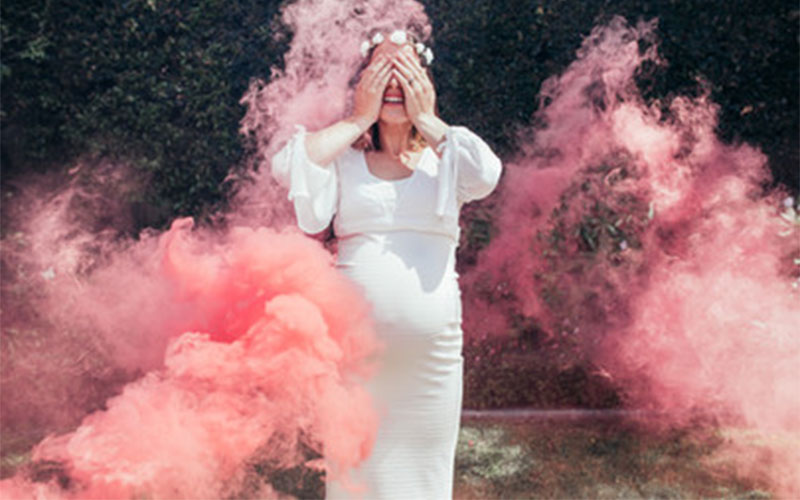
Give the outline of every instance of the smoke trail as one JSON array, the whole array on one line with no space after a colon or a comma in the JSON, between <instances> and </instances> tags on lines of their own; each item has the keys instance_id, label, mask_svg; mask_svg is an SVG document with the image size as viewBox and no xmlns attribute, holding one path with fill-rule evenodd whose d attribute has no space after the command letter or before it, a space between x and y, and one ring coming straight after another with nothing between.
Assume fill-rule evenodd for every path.
<instances>
[{"instance_id":1,"label":"smoke trail","mask_svg":"<svg viewBox=\"0 0 800 500\"><path fill-rule=\"evenodd\" d=\"M431 27L422 5L414 0L386 1L349 0L345 1L315 0L302 0L291 4L283 10L283 21L293 29L292 44L284 59L284 70L274 69L269 84L261 80L254 80L240 102L249 107L241 125L242 134L253 138L258 148L257 164L259 171L256 182L239 193L236 213L232 215L237 221L254 217L263 218L266 212L283 220L291 220L290 205L284 204L277 206L265 200L274 200L276 185L270 178L266 162L295 130L295 126L302 125L311 130L322 128L345 116L352 101L350 83L361 61L359 46L372 30L409 29L426 38L431 34Z\"/></svg>"},{"instance_id":2,"label":"smoke trail","mask_svg":"<svg viewBox=\"0 0 800 500\"><path fill-rule=\"evenodd\" d=\"M124 388L121 394L104 403L104 409L86 417L75 432L50 437L35 447L28 479L20 477L0 483L4 497L130 498L138 495L192 498L225 495L272 495L270 486L252 472L254 464L268 464L269 471L286 470L299 466L325 468L331 475L344 474L368 453L377 423L369 398L358 382L371 374L370 356L377 350L365 303L353 287L332 268L330 255L316 243L298 234L240 228L218 232L191 229L190 220L176 221L169 232L109 247L100 235L83 233L62 217L75 212L42 206L40 214L48 224L29 226L25 233L31 246L24 264L28 271L44 266L34 258L48 256L57 264L29 277L48 287L34 304L48 323L43 342L15 350L4 367L4 385L21 383L21 375L55 363L57 369L35 373L45 394L3 390L4 416L4 432L12 431L33 409L52 413L54 421L37 421L51 432L73 422L80 407L63 400L47 400L47 393L61 376L70 382L116 367L150 371ZM77 351L85 357L101 356L94 364L64 370L59 358ZM73 185L54 197L56 208L70 207L66 200L77 195ZM65 403L72 413L66 416L50 405ZM326 461L318 459L324 448ZM8 381L7 372L17 376Z\"/></svg>"},{"instance_id":3,"label":"smoke trail","mask_svg":"<svg viewBox=\"0 0 800 500\"><path fill-rule=\"evenodd\" d=\"M133 228L131 213L117 201L137 189L141 182L120 164L100 163L79 165L64 175L19 179L7 191L3 206L2 297L2 391L0 395L3 452L28 447L47 433L74 427L87 412L97 408L139 369L153 366L155 358L162 357L165 338L144 338L155 319L142 301L146 296L128 292L120 284L135 290L143 290L144 278L138 283L131 282L150 273L143 267L139 273L103 273L111 257L130 246L120 235ZM143 235L139 257L143 257L149 244L147 235ZM102 319L114 316L119 320L112 323ZM93 279L90 285L85 278L90 273ZM148 289L155 292L155 284ZM131 301L119 300L123 296Z\"/></svg>"},{"instance_id":4,"label":"smoke trail","mask_svg":"<svg viewBox=\"0 0 800 500\"><path fill-rule=\"evenodd\" d=\"M132 240L123 233L132 226L123 194L137 189L122 179L111 187L103 175L126 171L118 165L82 165L76 169L93 173L85 182L45 179L45 189L21 182L19 197L4 207L17 229L4 237L3 269L4 319L3 351L11 362L3 364L3 429L18 431L28 423L27 442L45 432L64 433L82 421L76 431L48 437L33 449L33 462L22 474L0 484L3 496L19 498L68 496L80 498L277 496L270 482L275 472L299 467L323 469L331 476L343 475L368 454L377 423L371 404L358 382L371 375L374 355L379 350L371 331L364 300L333 270L330 253L286 226L291 222L290 204L268 175L269 167L259 161L259 172L250 185L242 185L232 213L223 214L228 228L190 230L191 222L177 220L166 234L149 231ZM421 5L414 2L306 1L293 3L283 10L284 21L295 32L283 71L275 71L269 83L256 81L242 100L249 108L241 129L256 140L260 160L270 157L297 123L316 128L342 115L348 100L347 84L358 64L358 44L371 28L410 27L426 35L430 29ZM21 445L3 440L4 451ZM19 329L7 336L9 320Z\"/></svg>"},{"instance_id":5,"label":"smoke trail","mask_svg":"<svg viewBox=\"0 0 800 500\"><path fill-rule=\"evenodd\" d=\"M56 189L41 204L13 215L25 228L4 238L4 344L9 295L16 292L20 325L35 317L45 342L18 335L15 371L3 366L4 420L10 376L45 373L83 382L98 375L102 386L69 416L45 421L48 431L75 424L81 410L105 405L72 433L50 438L35 448L39 464L60 463L30 483L18 478L2 483L3 496L164 497L275 495L270 486L247 472L257 463L276 469L311 463L323 447L332 473L344 472L367 452L375 423L367 400L352 378L368 375L374 344L366 324L363 302L330 270L330 256L297 234L264 229L194 230L180 221L167 234L145 234L135 241L117 236L127 217L114 209L116 196ZM539 319L556 341L578 345L578 353L602 367L625 391L629 404L673 410L698 409L766 436L762 453L771 454L776 488L787 495L797 490L795 448L774 444L798 432L797 392L792 392L791 367L798 365L797 300L786 276L796 271L798 229L777 217L778 194L762 195L758 184L768 176L762 155L750 147L722 145L714 134L716 110L707 97L673 101L669 117L642 102L632 79L644 62L658 62L651 23L632 28L617 20L592 32L566 73L547 81L542 91L541 127L507 171L498 221L501 232L464 282L466 331L475 331L487 315L496 329L516 314ZM414 26L425 34L430 29L421 6L415 2L303 1L288 5L283 16L295 33L283 70L274 72L269 83L255 82L241 101L249 106L241 131L254 137L262 160L269 157L298 123L316 129L346 112L347 84L357 64L358 44L370 28ZM262 161L254 184L242 190L229 220L235 225L281 227L291 216ZM72 397L65 382L59 397L41 405L47 414ZM37 370L63 355L77 363ZM137 378L104 405L117 384ZM752 445L734 438L755 464ZM81 212L94 215L90 220L74 219ZM21 421L31 413L10 412Z\"/></svg>"},{"instance_id":6,"label":"smoke trail","mask_svg":"<svg viewBox=\"0 0 800 500\"><path fill-rule=\"evenodd\" d=\"M764 193L761 186L770 178L764 155L747 145L723 145L715 135L717 109L706 94L696 99L675 98L664 116L661 103L645 104L635 85L635 74L647 63L659 64L653 22L631 27L620 18L593 30L564 74L548 79L542 90L541 127L533 131L519 160L508 166L498 213L499 234L466 278L467 302L479 307L464 307L470 324L486 320L468 315L494 308L496 322L518 313L540 321L565 363L592 363L620 386L629 405L667 411L666 424L684 424L691 415L713 416L721 425L749 428L750 441L734 439L743 464L751 466L767 453L772 471L765 471L779 495L796 496L800 491L800 479L794 467L800 460L796 446L800 423L800 397L796 377L800 359L798 290L796 258L800 257L800 230L791 200L782 208L783 192Z\"/></svg>"}]
</instances>

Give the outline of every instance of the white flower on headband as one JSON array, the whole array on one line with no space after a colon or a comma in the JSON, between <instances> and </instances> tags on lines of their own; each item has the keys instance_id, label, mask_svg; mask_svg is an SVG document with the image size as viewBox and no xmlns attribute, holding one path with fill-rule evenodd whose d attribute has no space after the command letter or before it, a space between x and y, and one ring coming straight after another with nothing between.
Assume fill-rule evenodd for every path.
<instances>
[{"instance_id":1,"label":"white flower on headband","mask_svg":"<svg viewBox=\"0 0 800 500\"><path fill-rule=\"evenodd\" d=\"M366 57L368 54L371 47L370 41L366 40L364 40L361 45L360 48L360 52L362 56L362 57Z\"/></svg>"},{"instance_id":2,"label":"white flower on headband","mask_svg":"<svg viewBox=\"0 0 800 500\"><path fill-rule=\"evenodd\" d=\"M405 31L401 30L396 30L390 34L390 41L397 45L402 45L406 44L407 40L407 35Z\"/></svg>"},{"instance_id":3,"label":"white flower on headband","mask_svg":"<svg viewBox=\"0 0 800 500\"><path fill-rule=\"evenodd\" d=\"M425 60L426 64L426 65L430 65L432 62L434 58L432 50L430 48L426 48L422 54Z\"/></svg>"},{"instance_id":4,"label":"white flower on headband","mask_svg":"<svg viewBox=\"0 0 800 500\"><path fill-rule=\"evenodd\" d=\"M371 39L363 41L360 46L360 52L363 57L367 57L371 49L380 44L385 40L384 35L379 32L374 34ZM425 65L430 65L434 58L432 50L421 42L417 42L412 45L422 61ZM389 36L389 41L399 46L402 46L413 41L406 31L398 29L392 32Z\"/></svg>"}]
</instances>

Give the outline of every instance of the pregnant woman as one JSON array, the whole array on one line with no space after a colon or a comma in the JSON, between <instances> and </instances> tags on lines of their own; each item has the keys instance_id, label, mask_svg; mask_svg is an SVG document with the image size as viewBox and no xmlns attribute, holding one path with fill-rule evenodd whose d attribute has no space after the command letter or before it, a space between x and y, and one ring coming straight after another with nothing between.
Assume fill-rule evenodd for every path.
<instances>
[{"instance_id":1,"label":"pregnant woman","mask_svg":"<svg viewBox=\"0 0 800 500\"><path fill-rule=\"evenodd\" d=\"M327 485L327 498L408 499L440 499L452 497L455 451L460 418L463 368L460 294L455 267L455 252L459 238L459 211L462 204L488 195L495 188L501 173L501 163L485 142L465 128L446 124L437 114L435 92L428 68L433 58L431 50L406 31L377 32L361 45L364 58L350 116L328 127L311 133L301 128L272 161L272 173L288 190L300 228L309 233L319 233L331 223L338 241L337 267L362 289L371 306L378 336L385 346L379 372L369 387L382 419L372 453L353 476L362 489L358 494L333 481Z\"/></svg>"}]
</instances>

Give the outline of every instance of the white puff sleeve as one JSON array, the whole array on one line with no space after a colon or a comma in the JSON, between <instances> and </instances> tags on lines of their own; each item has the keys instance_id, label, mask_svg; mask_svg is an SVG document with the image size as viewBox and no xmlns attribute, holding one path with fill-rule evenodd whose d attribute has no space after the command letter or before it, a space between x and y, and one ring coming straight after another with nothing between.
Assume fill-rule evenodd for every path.
<instances>
[{"instance_id":1,"label":"white puff sleeve","mask_svg":"<svg viewBox=\"0 0 800 500\"><path fill-rule=\"evenodd\" d=\"M502 170L502 164L500 160L483 140L465 127L453 126L448 129L444 139L438 147L441 158L440 180L436 211L437 215L443 215L446 211L446 207L454 205L450 197L455 196L457 205L486 197L493 191L499 180ZM455 186L454 190L449 186Z\"/></svg>"},{"instance_id":2,"label":"white puff sleeve","mask_svg":"<svg viewBox=\"0 0 800 500\"><path fill-rule=\"evenodd\" d=\"M338 183L335 165L319 166L308 158L305 146L306 129L297 125L297 131L282 149L273 156L271 164L272 175L280 184L289 190L288 198L293 204L299 227L306 233L318 233L329 225L336 211L338 192Z\"/></svg>"}]
</instances>

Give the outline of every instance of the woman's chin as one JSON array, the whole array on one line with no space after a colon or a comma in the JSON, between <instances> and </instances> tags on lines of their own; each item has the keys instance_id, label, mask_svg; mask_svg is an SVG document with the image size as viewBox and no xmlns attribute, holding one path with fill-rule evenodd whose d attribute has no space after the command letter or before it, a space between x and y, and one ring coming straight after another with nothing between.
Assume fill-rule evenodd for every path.
<instances>
[{"instance_id":1,"label":"woman's chin","mask_svg":"<svg viewBox=\"0 0 800 500\"><path fill-rule=\"evenodd\" d=\"M410 121L404 108L396 105L386 105L381 109L380 121L389 124L397 125L407 123ZM397 109L391 109L393 108L399 108Z\"/></svg>"}]
</instances>

